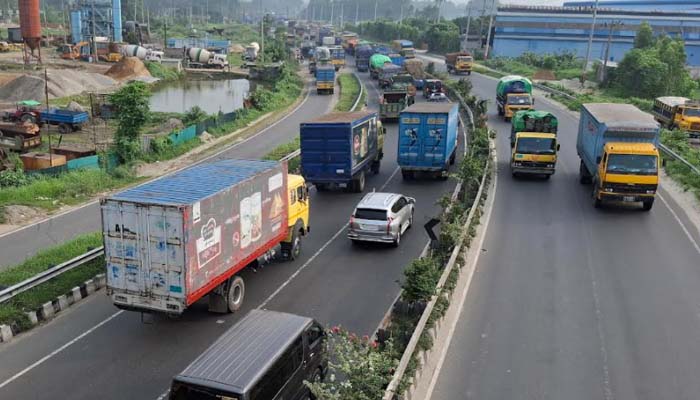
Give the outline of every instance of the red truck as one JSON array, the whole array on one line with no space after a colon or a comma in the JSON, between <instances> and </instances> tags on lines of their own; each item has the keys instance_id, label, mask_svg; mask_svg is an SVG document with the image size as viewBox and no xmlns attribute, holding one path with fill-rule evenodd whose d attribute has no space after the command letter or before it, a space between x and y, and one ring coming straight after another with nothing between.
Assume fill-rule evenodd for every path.
<instances>
[{"instance_id":1,"label":"red truck","mask_svg":"<svg viewBox=\"0 0 700 400\"><path fill-rule=\"evenodd\" d=\"M101 208L108 292L117 308L145 312L154 311L177 315L204 296L209 295L209 310L215 312L233 312L241 307L245 291L244 281L239 273L246 267L256 267L274 258L279 244L283 258L294 259L299 255L302 237L308 232L309 198L302 176L288 174L286 162L229 159L191 167L182 171L121 192L101 200Z\"/></svg>"}]
</instances>

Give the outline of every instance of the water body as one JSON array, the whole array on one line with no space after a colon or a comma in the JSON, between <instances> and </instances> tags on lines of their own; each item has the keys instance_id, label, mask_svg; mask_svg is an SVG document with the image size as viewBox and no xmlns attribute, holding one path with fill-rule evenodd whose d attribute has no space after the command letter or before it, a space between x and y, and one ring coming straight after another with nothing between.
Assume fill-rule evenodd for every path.
<instances>
[{"instance_id":1,"label":"water body","mask_svg":"<svg viewBox=\"0 0 700 400\"><path fill-rule=\"evenodd\" d=\"M228 80L183 80L163 85L154 90L150 100L151 111L184 113L197 105L208 114L212 114L220 112L227 113L243 108L244 99L251 89L250 82L245 79L232 79Z\"/></svg>"}]
</instances>

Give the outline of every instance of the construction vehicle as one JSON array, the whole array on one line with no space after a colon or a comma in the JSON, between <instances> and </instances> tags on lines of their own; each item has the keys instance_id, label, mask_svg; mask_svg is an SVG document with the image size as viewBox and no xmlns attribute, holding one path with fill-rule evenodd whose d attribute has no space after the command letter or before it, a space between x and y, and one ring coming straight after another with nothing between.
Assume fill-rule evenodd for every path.
<instances>
[{"instance_id":1,"label":"construction vehicle","mask_svg":"<svg viewBox=\"0 0 700 400\"><path fill-rule=\"evenodd\" d=\"M548 178L555 173L557 154L560 146L557 141L558 120L554 115L548 112L532 110L517 111L512 120L512 125L510 141L511 149L511 172L514 177L523 174L543 175Z\"/></svg>"},{"instance_id":2,"label":"construction vehicle","mask_svg":"<svg viewBox=\"0 0 700 400\"><path fill-rule=\"evenodd\" d=\"M648 211L652 208L659 183L660 155L658 149L660 133L659 125L650 114L643 112L634 106L629 104L598 103L600 104L583 104L581 108L577 141L577 151L581 160L579 174L580 183L594 183L591 198L594 207L599 208L606 202L641 203L643 210Z\"/></svg>"},{"instance_id":3,"label":"construction vehicle","mask_svg":"<svg viewBox=\"0 0 700 400\"><path fill-rule=\"evenodd\" d=\"M473 67L473 57L470 53L466 52L458 52L456 53L447 53L445 56L445 62L448 73L465 73L471 75Z\"/></svg>"},{"instance_id":4,"label":"construction vehicle","mask_svg":"<svg viewBox=\"0 0 700 400\"><path fill-rule=\"evenodd\" d=\"M73 44L65 44L60 47L59 51L62 59L69 60L76 60L81 59L81 55L83 54L83 47L88 46L89 48L89 42L84 41Z\"/></svg>"},{"instance_id":5,"label":"construction vehicle","mask_svg":"<svg viewBox=\"0 0 700 400\"><path fill-rule=\"evenodd\" d=\"M21 152L40 146L42 142L40 132L39 126L30 122L0 122L0 148L7 148L14 151Z\"/></svg>"},{"instance_id":6,"label":"construction vehicle","mask_svg":"<svg viewBox=\"0 0 700 400\"><path fill-rule=\"evenodd\" d=\"M225 69L230 65L225 54L220 54L212 52L202 48L188 48L186 53L189 67L192 68L212 68Z\"/></svg>"},{"instance_id":7,"label":"construction vehicle","mask_svg":"<svg viewBox=\"0 0 700 400\"><path fill-rule=\"evenodd\" d=\"M652 112L655 119L665 127L669 129L679 129L687 132L690 138L700 139L700 100L693 100L683 97L675 97L668 96L655 99Z\"/></svg>"},{"instance_id":8,"label":"construction vehicle","mask_svg":"<svg viewBox=\"0 0 700 400\"><path fill-rule=\"evenodd\" d=\"M66 109L55 108L43 109L37 107L42 103L32 100L28 100L17 103L16 111L6 112L3 116L3 120L11 122L29 122L35 124L41 127L45 124L58 126L59 132L63 134L80 130L89 118L89 113L82 111L74 111Z\"/></svg>"},{"instance_id":9,"label":"construction vehicle","mask_svg":"<svg viewBox=\"0 0 700 400\"><path fill-rule=\"evenodd\" d=\"M534 99L532 96L532 82L527 78L517 75L503 76L499 81L497 86L496 101L499 115L504 117L505 121L509 121L517 111L533 109L534 105Z\"/></svg>"}]
</instances>

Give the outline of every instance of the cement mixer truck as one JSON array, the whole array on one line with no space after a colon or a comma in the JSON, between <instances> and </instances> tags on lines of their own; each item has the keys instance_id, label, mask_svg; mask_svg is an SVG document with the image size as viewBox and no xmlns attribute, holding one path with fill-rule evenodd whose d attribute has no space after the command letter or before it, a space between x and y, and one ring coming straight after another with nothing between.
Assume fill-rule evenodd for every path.
<instances>
[{"instance_id":1,"label":"cement mixer truck","mask_svg":"<svg viewBox=\"0 0 700 400\"><path fill-rule=\"evenodd\" d=\"M214 68L223 69L228 68L229 64L226 55L214 53L205 49L193 47L188 49L186 54L189 67L192 68Z\"/></svg>"},{"instance_id":2,"label":"cement mixer truck","mask_svg":"<svg viewBox=\"0 0 700 400\"><path fill-rule=\"evenodd\" d=\"M245 49L245 56L244 54L245 61L252 62L256 61L257 59L260 48L259 44L256 42L251 42Z\"/></svg>"},{"instance_id":3,"label":"cement mixer truck","mask_svg":"<svg viewBox=\"0 0 700 400\"><path fill-rule=\"evenodd\" d=\"M164 56L164 52L146 48L141 46L135 45L127 45L122 48L122 52L125 57L136 57L143 61L161 62Z\"/></svg>"}]
</instances>

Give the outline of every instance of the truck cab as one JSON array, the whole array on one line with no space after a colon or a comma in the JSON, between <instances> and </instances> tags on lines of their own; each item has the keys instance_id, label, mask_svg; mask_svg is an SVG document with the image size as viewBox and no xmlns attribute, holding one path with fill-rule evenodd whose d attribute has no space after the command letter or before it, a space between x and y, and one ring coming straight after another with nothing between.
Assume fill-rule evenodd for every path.
<instances>
[{"instance_id":1,"label":"truck cab","mask_svg":"<svg viewBox=\"0 0 700 400\"><path fill-rule=\"evenodd\" d=\"M556 134L552 133L526 132L517 132L511 144L511 171L513 176L524 174L532 174L543 175L547 178L554 174L557 158L557 153L560 146L557 142Z\"/></svg>"},{"instance_id":2,"label":"truck cab","mask_svg":"<svg viewBox=\"0 0 700 400\"><path fill-rule=\"evenodd\" d=\"M664 126L670 129L679 129L688 133L689 137L694 138L700 138L700 100L692 100L684 97L670 96L663 96L655 99L652 111L654 118Z\"/></svg>"},{"instance_id":3,"label":"truck cab","mask_svg":"<svg viewBox=\"0 0 700 400\"><path fill-rule=\"evenodd\" d=\"M504 116L507 121L512 118L516 112L523 110L529 110L533 109L534 105L534 98L528 93L510 93L506 95L506 100L504 108Z\"/></svg>"},{"instance_id":4,"label":"truck cab","mask_svg":"<svg viewBox=\"0 0 700 400\"><path fill-rule=\"evenodd\" d=\"M700 101L696 101L691 103L690 102L683 106L680 106L674 116L674 125L680 129L688 132L691 137L696 138L700 138Z\"/></svg>"},{"instance_id":5,"label":"truck cab","mask_svg":"<svg viewBox=\"0 0 700 400\"><path fill-rule=\"evenodd\" d=\"M309 230L309 218L310 200L307 186L305 180L301 175L288 174L288 189L289 193L288 206L288 225L289 229L287 237L281 244L282 254L286 259L294 259L298 257L301 251L301 236L305 236Z\"/></svg>"},{"instance_id":6,"label":"truck cab","mask_svg":"<svg viewBox=\"0 0 700 400\"><path fill-rule=\"evenodd\" d=\"M225 54L218 54L218 53L213 55L212 59L210 61L210 65L212 65L220 68L223 69L229 66L229 63L227 58Z\"/></svg>"},{"instance_id":7,"label":"truck cab","mask_svg":"<svg viewBox=\"0 0 700 400\"><path fill-rule=\"evenodd\" d=\"M656 145L649 143L618 143L610 142L605 145L603 153L598 162L598 175L594 182L594 205L599 208L603 201L642 202L645 211L652 207L659 181L658 176L660 157Z\"/></svg>"}]
</instances>

